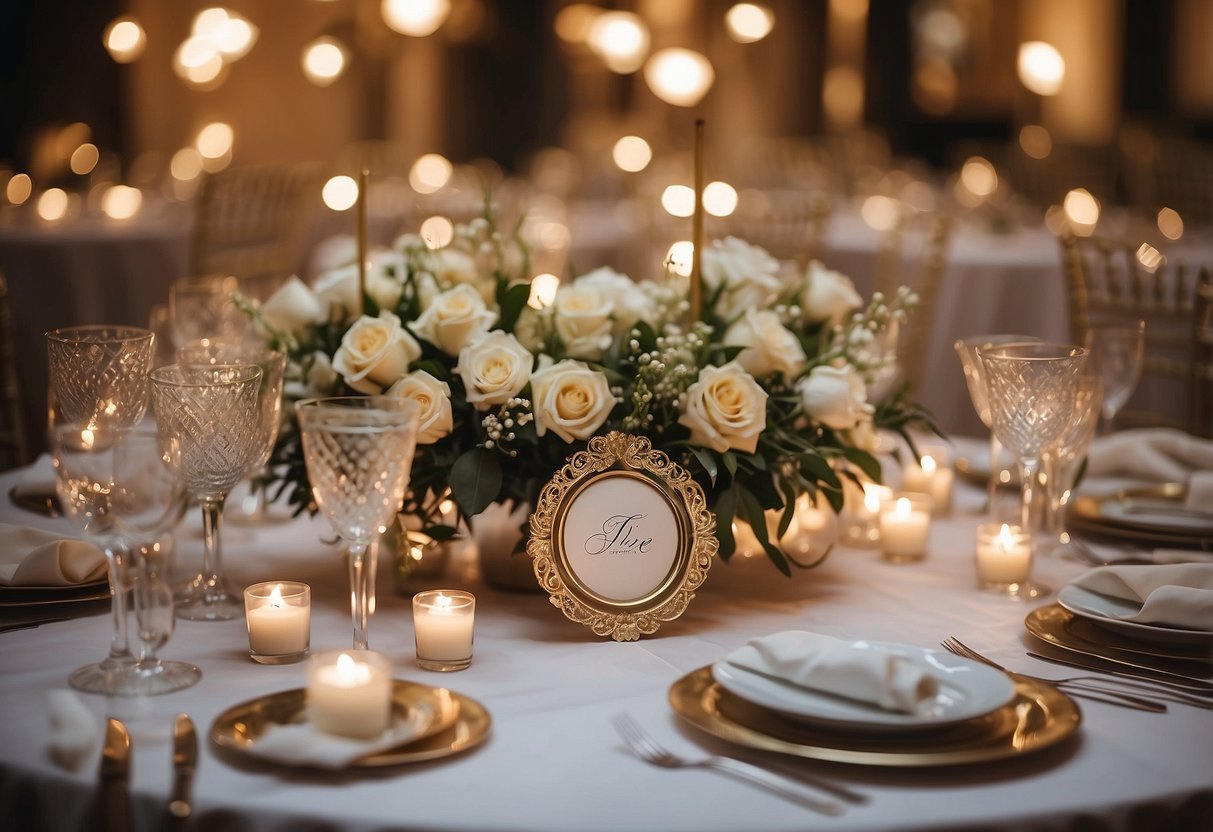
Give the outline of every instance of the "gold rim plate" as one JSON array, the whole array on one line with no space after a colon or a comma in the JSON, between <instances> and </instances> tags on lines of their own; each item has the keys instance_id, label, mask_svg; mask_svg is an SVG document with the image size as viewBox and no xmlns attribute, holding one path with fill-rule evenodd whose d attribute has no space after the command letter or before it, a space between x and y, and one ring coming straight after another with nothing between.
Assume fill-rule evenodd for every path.
<instances>
[{"instance_id":1,"label":"gold rim plate","mask_svg":"<svg viewBox=\"0 0 1213 832\"><path fill-rule=\"evenodd\" d=\"M689 724L717 738L746 747L814 759L863 765L898 767L925 767L975 763L1009 758L1051 747L1073 734L1081 723L1081 712L1069 697L1047 684L1013 675L1016 695L1006 706L954 726L910 733L880 734L828 730L794 721L728 693L713 681L709 665L680 678L670 689L669 700L676 713Z\"/></svg>"},{"instance_id":2,"label":"gold rim plate","mask_svg":"<svg viewBox=\"0 0 1213 832\"><path fill-rule=\"evenodd\" d=\"M37 606L59 604L68 604L106 600L110 598L108 577L100 580L84 584L52 586L0 585L0 608Z\"/></svg>"},{"instance_id":3,"label":"gold rim plate","mask_svg":"<svg viewBox=\"0 0 1213 832\"><path fill-rule=\"evenodd\" d=\"M1034 609L1025 617L1025 626L1031 635L1061 649L1075 653L1140 664L1153 660L1178 661L1208 665L1213 662L1213 643L1182 644L1154 642L1134 639L1100 626L1092 621L1075 615L1059 604L1055 603ZM1175 668L1159 667L1164 670Z\"/></svg>"},{"instance_id":4,"label":"gold rim plate","mask_svg":"<svg viewBox=\"0 0 1213 832\"><path fill-rule=\"evenodd\" d=\"M1083 495L1076 498L1069 510L1069 520L1096 533L1141 539L1145 542L1166 542L1208 548L1213 545L1213 519L1207 524L1169 523L1144 513L1138 520L1131 515L1109 513L1106 507L1117 504L1127 507L1135 503L1145 506L1161 504L1167 508L1182 509L1188 489L1181 483L1166 483L1148 487L1124 489L1105 495Z\"/></svg>"},{"instance_id":5,"label":"gold rim plate","mask_svg":"<svg viewBox=\"0 0 1213 832\"><path fill-rule=\"evenodd\" d=\"M402 746L378 752L353 761L349 768L373 768L402 765L438 759L460 753L479 745L487 738L491 724L490 714L479 702L456 692L397 679L393 681L393 706L399 710L421 707L432 708L437 715L425 733ZM233 706L218 716L210 728L210 739L217 746L249 760L270 765L287 765L252 755L250 747L268 726L302 721L305 707L306 689L300 688L271 694Z\"/></svg>"},{"instance_id":6,"label":"gold rim plate","mask_svg":"<svg viewBox=\"0 0 1213 832\"><path fill-rule=\"evenodd\" d=\"M954 468L959 476L969 482L983 487L987 485L990 477L988 458L962 456L958 456L954 463ZM1010 489L1019 487L1019 477L1013 463L1010 467L1012 477L1006 482L1000 482L996 485L1000 489Z\"/></svg>"}]
</instances>

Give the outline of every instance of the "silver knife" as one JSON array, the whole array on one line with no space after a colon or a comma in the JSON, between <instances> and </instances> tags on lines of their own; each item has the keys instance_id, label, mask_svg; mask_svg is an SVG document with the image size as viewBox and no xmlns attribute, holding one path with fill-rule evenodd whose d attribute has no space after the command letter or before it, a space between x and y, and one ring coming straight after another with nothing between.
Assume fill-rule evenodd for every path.
<instances>
[{"instance_id":1,"label":"silver knife","mask_svg":"<svg viewBox=\"0 0 1213 832\"><path fill-rule=\"evenodd\" d=\"M101 828L107 832L130 832L131 824L129 785L131 743L128 731L120 720L109 718L107 722L106 735L100 765L101 797Z\"/></svg>"},{"instance_id":2,"label":"silver knife","mask_svg":"<svg viewBox=\"0 0 1213 832\"><path fill-rule=\"evenodd\" d=\"M174 779L169 805L169 812L174 818L182 820L188 819L192 812L192 799L191 795L192 781L197 762L197 738L194 724L188 715L184 713L177 715L174 726L173 762L174 772Z\"/></svg>"}]
</instances>

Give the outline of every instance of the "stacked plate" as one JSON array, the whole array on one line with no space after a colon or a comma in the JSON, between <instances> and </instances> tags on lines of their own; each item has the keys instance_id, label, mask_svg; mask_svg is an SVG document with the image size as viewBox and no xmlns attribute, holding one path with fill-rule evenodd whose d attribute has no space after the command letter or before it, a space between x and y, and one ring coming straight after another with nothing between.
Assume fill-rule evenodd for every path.
<instances>
[{"instance_id":1,"label":"stacked plate","mask_svg":"<svg viewBox=\"0 0 1213 832\"><path fill-rule=\"evenodd\" d=\"M108 579L83 584L49 586L23 585L0 585L0 609L72 604L108 600L110 596Z\"/></svg>"},{"instance_id":2,"label":"stacked plate","mask_svg":"<svg viewBox=\"0 0 1213 832\"><path fill-rule=\"evenodd\" d=\"M893 651L938 679L941 686L935 699L917 713L897 713L854 700L815 691L721 661L688 674L673 685L668 696L675 711L691 725L721 739L744 746L822 760L881 766L940 766L1000 759L1034 751L1056 744L1077 730L1081 716L1073 702L1050 686L1019 677L1011 677L985 665L936 650L886 643L855 642L851 649Z\"/></svg>"},{"instance_id":3,"label":"stacked plate","mask_svg":"<svg viewBox=\"0 0 1213 832\"><path fill-rule=\"evenodd\" d=\"M1186 508L1187 486L1177 483L1167 483L1144 488L1124 489L1104 496L1080 496L1070 506L1067 525L1071 530L1096 536L1115 538L1148 546L1169 546L1195 548L1213 551L1213 513Z\"/></svg>"}]
</instances>

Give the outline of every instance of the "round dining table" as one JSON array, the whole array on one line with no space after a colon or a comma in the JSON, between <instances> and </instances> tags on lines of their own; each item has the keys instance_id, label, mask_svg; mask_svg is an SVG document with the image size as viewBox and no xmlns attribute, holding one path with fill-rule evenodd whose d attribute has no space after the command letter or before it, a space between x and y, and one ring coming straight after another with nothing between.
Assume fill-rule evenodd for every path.
<instances>
[{"instance_id":1,"label":"round dining table","mask_svg":"<svg viewBox=\"0 0 1213 832\"><path fill-rule=\"evenodd\" d=\"M217 747L206 739L215 719L236 704L306 686L307 662L269 666L250 661L245 621L179 621L161 656L195 663L203 671L199 684L177 692L135 699L79 693L99 732L107 716L123 719L131 735L133 830L168 828L174 715L188 713L201 737L189 830L513 830L535 832L646 830L1208 830L1213 825L1213 713L1175 702L1162 714L1082 700L1078 728L1050 747L965 765L893 766L830 762L752 750L710 737L680 719L668 700L672 684L755 638L790 629L933 649L951 635L1014 670L1052 677L1069 674L1025 655L1032 644L1024 617L1056 596L1020 600L976 588L974 539L985 491L961 481L951 514L933 518L925 560L907 564L886 563L876 549L837 545L819 567L784 577L762 556L718 561L683 615L636 642L607 641L565 618L540 592L507 592L483 584L465 547L456 550L445 574L424 585L468 589L476 594L474 660L465 671L443 674L417 667L409 592L394 591L390 561L380 563L378 602L370 628L370 646L387 657L394 678L447 688L481 703L492 719L485 741L456 755L409 765L324 771L270 765ZM0 829L97 829L99 745L72 769L51 758L47 692L66 687L70 670L103 657L110 641L108 600L87 603L0 607L3 621L47 622L0 634ZM291 517L274 505L262 520L223 528L224 570L241 586L264 580L301 580L312 587L311 651L348 648L351 638L347 573L328 526L321 517ZM660 742L683 755L726 754L794 777L820 777L867 796L837 817L821 815L775 794L706 769L658 769L631 755L611 723L625 711ZM1056 589L1088 568L1068 559L1040 558L1032 580ZM71 534L69 524L5 504L0 521ZM189 564L201 551L199 518L190 513L176 532L177 556ZM32 474L18 469L0 476L4 492Z\"/></svg>"}]
</instances>

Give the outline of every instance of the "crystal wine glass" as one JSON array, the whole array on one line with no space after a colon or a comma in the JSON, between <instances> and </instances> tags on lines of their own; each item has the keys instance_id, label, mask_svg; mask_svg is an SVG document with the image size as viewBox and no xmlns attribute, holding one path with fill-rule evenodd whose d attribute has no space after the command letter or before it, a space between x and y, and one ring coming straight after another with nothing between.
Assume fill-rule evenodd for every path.
<instances>
[{"instance_id":1,"label":"crystal wine glass","mask_svg":"<svg viewBox=\"0 0 1213 832\"><path fill-rule=\"evenodd\" d=\"M1146 321L1140 320L1130 323L1099 325L1093 326L1088 330L1085 345L1090 350L1091 362L1103 381L1103 395L1102 412L1104 433L1112 429L1113 419L1132 395L1140 379L1144 355L1144 338Z\"/></svg>"},{"instance_id":2,"label":"crystal wine glass","mask_svg":"<svg viewBox=\"0 0 1213 832\"><path fill-rule=\"evenodd\" d=\"M63 512L104 550L107 558L111 597L112 635L108 658L75 670L68 679L75 688L91 692L116 693L114 673L134 664L127 635L126 554L113 531L108 504L107 477L92 478L89 463L84 474L76 471L78 460L89 459L98 433L131 428L145 415L148 399L148 373L152 365L155 338L149 330L123 326L92 325L55 329L46 334L49 366L48 403L48 437L56 473L56 491Z\"/></svg>"},{"instance_id":3,"label":"crystal wine glass","mask_svg":"<svg viewBox=\"0 0 1213 832\"><path fill-rule=\"evenodd\" d=\"M1020 464L1022 493L1021 524L1025 531L1034 531L1039 525L1033 509L1033 492L1043 451L1058 441L1072 423L1076 404L1076 382L1086 363L1089 353L1084 347L1051 343L1030 343L979 347L978 353L984 372L993 430L1002 444L1017 455Z\"/></svg>"},{"instance_id":4,"label":"crystal wine glass","mask_svg":"<svg viewBox=\"0 0 1213 832\"><path fill-rule=\"evenodd\" d=\"M1081 462L1086 456L1093 440L1100 417L1103 392L1103 380L1088 367L1076 380L1074 415L1069 425L1059 438L1044 454L1042 468L1046 474L1043 479L1044 507L1042 530L1049 536L1047 553L1056 553L1068 544L1070 538L1064 528L1064 511L1069 502Z\"/></svg>"},{"instance_id":5,"label":"crystal wine glass","mask_svg":"<svg viewBox=\"0 0 1213 832\"><path fill-rule=\"evenodd\" d=\"M204 553L201 573L176 609L178 617L193 620L227 620L243 615L243 599L231 589L221 570L221 520L223 504L227 494L261 456L265 447L259 394L262 378L262 368L248 364L220 365L173 364L152 371L152 401L162 447L179 444L180 475L188 492L202 504Z\"/></svg>"},{"instance_id":6,"label":"crystal wine glass","mask_svg":"<svg viewBox=\"0 0 1213 832\"><path fill-rule=\"evenodd\" d=\"M368 649L369 618L374 608L377 541L400 510L408 484L415 443L418 412L413 401L389 397L338 397L306 400L297 403L305 461L315 500L346 546L351 587L351 607L354 649Z\"/></svg>"},{"instance_id":7,"label":"crystal wine glass","mask_svg":"<svg viewBox=\"0 0 1213 832\"><path fill-rule=\"evenodd\" d=\"M244 339L249 327L248 318L233 301L240 285L237 277L228 275L199 275L177 278L170 287L169 302L169 314L174 344L178 348L214 344L236 344Z\"/></svg>"}]
</instances>

